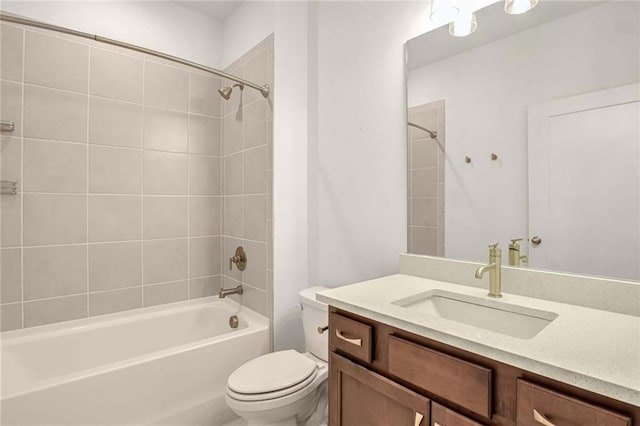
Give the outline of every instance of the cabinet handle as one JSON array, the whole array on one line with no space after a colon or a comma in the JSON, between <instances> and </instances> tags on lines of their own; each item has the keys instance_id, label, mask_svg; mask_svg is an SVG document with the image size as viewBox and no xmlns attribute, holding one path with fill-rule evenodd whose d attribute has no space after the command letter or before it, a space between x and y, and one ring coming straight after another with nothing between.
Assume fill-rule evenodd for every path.
<instances>
[{"instance_id":1,"label":"cabinet handle","mask_svg":"<svg viewBox=\"0 0 640 426\"><path fill-rule=\"evenodd\" d=\"M347 337L343 335L342 331L336 329L336 336L340 339L354 345L358 346L362 346L362 339L348 338Z\"/></svg>"},{"instance_id":2,"label":"cabinet handle","mask_svg":"<svg viewBox=\"0 0 640 426\"><path fill-rule=\"evenodd\" d=\"M421 423L424 417L423 415L417 412L416 411L415 418L415 422L414 426L419 426Z\"/></svg>"},{"instance_id":3,"label":"cabinet handle","mask_svg":"<svg viewBox=\"0 0 640 426\"><path fill-rule=\"evenodd\" d=\"M533 409L533 416L535 421L545 426L556 426L548 420L545 416L541 414L535 409Z\"/></svg>"},{"instance_id":4,"label":"cabinet handle","mask_svg":"<svg viewBox=\"0 0 640 426\"><path fill-rule=\"evenodd\" d=\"M441 426L439 423L434 421L434 425L432 426Z\"/></svg>"}]
</instances>

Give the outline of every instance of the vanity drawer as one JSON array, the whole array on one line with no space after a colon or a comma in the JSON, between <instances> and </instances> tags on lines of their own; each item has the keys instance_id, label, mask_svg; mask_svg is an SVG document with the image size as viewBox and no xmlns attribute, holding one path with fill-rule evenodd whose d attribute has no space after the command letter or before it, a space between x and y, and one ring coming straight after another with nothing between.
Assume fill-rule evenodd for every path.
<instances>
[{"instance_id":1,"label":"vanity drawer","mask_svg":"<svg viewBox=\"0 0 640 426\"><path fill-rule=\"evenodd\" d=\"M388 354L388 367L389 373L428 392L437 395L486 418L491 418L492 396L492 370L445 354L402 339L392 335L389 339Z\"/></svg>"},{"instance_id":2,"label":"vanity drawer","mask_svg":"<svg viewBox=\"0 0 640 426\"><path fill-rule=\"evenodd\" d=\"M631 418L585 402L581 400L561 394L543 387L518 379L517 384L517 426L575 426L592 425L615 426L631 426Z\"/></svg>"},{"instance_id":3,"label":"vanity drawer","mask_svg":"<svg viewBox=\"0 0 640 426\"><path fill-rule=\"evenodd\" d=\"M372 358L372 328L371 326L335 313L331 313L329 322L330 328L330 334L329 338L330 346L330 350L341 352L371 364Z\"/></svg>"},{"instance_id":4,"label":"vanity drawer","mask_svg":"<svg viewBox=\"0 0 640 426\"><path fill-rule=\"evenodd\" d=\"M432 401L431 414L432 412L431 422L431 426L484 426L462 415L444 407Z\"/></svg>"}]
</instances>

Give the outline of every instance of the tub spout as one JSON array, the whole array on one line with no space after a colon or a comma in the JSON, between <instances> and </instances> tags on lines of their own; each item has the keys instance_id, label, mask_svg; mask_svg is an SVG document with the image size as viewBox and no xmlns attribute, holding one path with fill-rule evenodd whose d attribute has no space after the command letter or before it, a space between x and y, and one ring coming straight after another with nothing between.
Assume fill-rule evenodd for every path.
<instances>
[{"instance_id":1,"label":"tub spout","mask_svg":"<svg viewBox=\"0 0 640 426\"><path fill-rule=\"evenodd\" d=\"M237 294L242 295L243 293L243 289L242 285L238 285L237 287L228 289L221 288L218 295L220 299L224 298L229 295L233 294Z\"/></svg>"}]
</instances>

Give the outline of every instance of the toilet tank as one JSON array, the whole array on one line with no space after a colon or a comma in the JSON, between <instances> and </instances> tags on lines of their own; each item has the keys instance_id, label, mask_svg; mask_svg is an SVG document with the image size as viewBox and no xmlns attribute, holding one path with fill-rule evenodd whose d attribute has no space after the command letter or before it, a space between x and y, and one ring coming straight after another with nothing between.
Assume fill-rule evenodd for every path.
<instances>
[{"instance_id":1,"label":"toilet tank","mask_svg":"<svg viewBox=\"0 0 640 426\"><path fill-rule=\"evenodd\" d=\"M318 327L323 327L328 326L328 305L324 303L317 301L315 297L316 293L328 289L327 287L315 286L303 290L299 293L302 310L302 317L305 339L305 350L323 361L328 361L328 330L321 334L318 332Z\"/></svg>"}]
</instances>

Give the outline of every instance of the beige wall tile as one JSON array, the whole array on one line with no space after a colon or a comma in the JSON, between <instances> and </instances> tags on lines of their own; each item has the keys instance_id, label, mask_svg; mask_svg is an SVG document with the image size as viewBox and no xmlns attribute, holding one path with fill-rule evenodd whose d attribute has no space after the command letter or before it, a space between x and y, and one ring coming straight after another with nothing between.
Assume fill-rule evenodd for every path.
<instances>
[{"instance_id":1,"label":"beige wall tile","mask_svg":"<svg viewBox=\"0 0 640 426\"><path fill-rule=\"evenodd\" d=\"M128 242L124 243L89 244L89 291L118 289L119 288L137 286L141 285L142 267L142 246L141 242Z\"/></svg>"},{"instance_id":2,"label":"beige wall tile","mask_svg":"<svg viewBox=\"0 0 640 426\"><path fill-rule=\"evenodd\" d=\"M243 216L245 208L244 207L244 196L230 196L228 197L224 197L223 206L223 210L224 214L223 219L223 225L224 235L237 238L244 238L244 221Z\"/></svg>"},{"instance_id":3,"label":"beige wall tile","mask_svg":"<svg viewBox=\"0 0 640 426\"><path fill-rule=\"evenodd\" d=\"M21 195L0 195L0 246L4 247L15 246L19 246L21 242ZM0 180L18 181L21 185L21 139L10 137L1 137L0 142Z\"/></svg>"},{"instance_id":4,"label":"beige wall tile","mask_svg":"<svg viewBox=\"0 0 640 426\"><path fill-rule=\"evenodd\" d=\"M2 24L0 26L0 78L6 80L22 81L23 53L24 30L13 26Z\"/></svg>"},{"instance_id":5,"label":"beige wall tile","mask_svg":"<svg viewBox=\"0 0 640 426\"><path fill-rule=\"evenodd\" d=\"M90 96L89 121L89 143L96 144L138 148L142 146L143 123L143 107L140 105L108 99Z\"/></svg>"},{"instance_id":6,"label":"beige wall tile","mask_svg":"<svg viewBox=\"0 0 640 426\"><path fill-rule=\"evenodd\" d=\"M248 285L243 286L244 292L242 296L242 304L247 307L258 313L267 316L267 294L265 290L257 289Z\"/></svg>"},{"instance_id":7,"label":"beige wall tile","mask_svg":"<svg viewBox=\"0 0 640 426\"><path fill-rule=\"evenodd\" d=\"M244 282L260 290L266 290L266 243L255 242L251 241L244 241L244 246L247 257L247 266L244 272L243 279Z\"/></svg>"},{"instance_id":8,"label":"beige wall tile","mask_svg":"<svg viewBox=\"0 0 640 426\"><path fill-rule=\"evenodd\" d=\"M188 298L188 281L181 281L179 282L151 285L144 287L144 307L181 301Z\"/></svg>"},{"instance_id":9,"label":"beige wall tile","mask_svg":"<svg viewBox=\"0 0 640 426\"><path fill-rule=\"evenodd\" d=\"M223 136L222 147L224 156L243 150L242 110L240 113L228 115L223 119ZM225 102L232 102L230 100Z\"/></svg>"},{"instance_id":10,"label":"beige wall tile","mask_svg":"<svg viewBox=\"0 0 640 426\"><path fill-rule=\"evenodd\" d=\"M144 156L143 178L144 192L146 194L183 195L187 194L187 156L182 154L145 151Z\"/></svg>"},{"instance_id":11,"label":"beige wall tile","mask_svg":"<svg viewBox=\"0 0 640 426\"><path fill-rule=\"evenodd\" d=\"M418 226L437 226L437 198L410 198L411 210L411 225Z\"/></svg>"},{"instance_id":12,"label":"beige wall tile","mask_svg":"<svg viewBox=\"0 0 640 426\"><path fill-rule=\"evenodd\" d=\"M144 241L143 246L143 279L145 284L173 281L179 280L187 278L188 263L188 239L176 239L174 240L164 240Z\"/></svg>"},{"instance_id":13,"label":"beige wall tile","mask_svg":"<svg viewBox=\"0 0 640 426\"><path fill-rule=\"evenodd\" d=\"M251 240L266 242L266 195L247 195L243 197L244 199L244 238Z\"/></svg>"},{"instance_id":14,"label":"beige wall tile","mask_svg":"<svg viewBox=\"0 0 640 426\"><path fill-rule=\"evenodd\" d=\"M143 239L186 237L188 220L187 211L187 197L182 197L148 196L143 198Z\"/></svg>"},{"instance_id":15,"label":"beige wall tile","mask_svg":"<svg viewBox=\"0 0 640 426\"><path fill-rule=\"evenodd\" d=\"M190 104L189 111L194 113L203 114L216 117L220 117L221 101L221 97L217 91L221 86L220 79L194 73L190 73Z\"/></svg>"},{"instance_id":16,"label":"beige wall tile","mask_svg":"<svg viewBox=\"0 0 640 426\"><path fill-rule=\"evenodd\" d=\"M266 49L262 49L244 64L244 71L245 79L255 82L261 85L267 83L267 69L268 59L267 57L270 52ZM264 99L261 93L256 90L249 89L244 94L244 100L247 105L254 101Z\"/></svg>"},{"instance_id":17,"label":"beige wall tile","mask_svg":"<svg viewBox=\"0 0 640 426\"><path fill-rule=\"evenodd\" d=\"M85 145L66 143L58 143L50 141L40 141L24 139L24 187L25 191L42 192L71 193L86 192L86 176L87 166Z\"/></svg>"},{"instance_id":18,"label":"beige wall tile","mask_svg":"<svg viewBox=\"0 0 640 426\"><path fill-rule=\"evenodd\" d=\"M15 247L21 245L21 216L22 195L0 195L0 247Z\"/></svg>"},{"instance_id":19,"label":"beige wall tile","mask_svg":"<svg viewBox=\"0 0 640 426\"><path fill-rule=\"evenodd\" d=\"M136 196L89 195L89 242L106 242L128 240L136 240L141 238L141 196Z\"/></svg>"},{"instance_id":20,"label":"beige wall tile","mask_svg":"<svg viewBox=\"0 0 640 426\"><path fill-rule=\"evenodd\" d=\"M273 270L273 221L268 221L266 226L267 238L267 270Z\"/></svg>"},{"instance_id":21,"label":"beige wall tile","mask_svg":"<svg viewBox=\"0 0 640 426\"><path fill-rule=\"evenodd\" d=\"M188 118L186 113L146 107L144 114L144 133L143 142L144 148L157 150L177 152L187 152L188 148Z\"/></svg>"},{"instance_id":22,"label":"beige wall tile","mask_svg":"<svg viewBox=\"0 0 640 426\"><path fill-rule=\"evenodd\" d=\"M189 252L190 274L190 278L218 275L221 271L220 258L221 242L220 237L203 237L199 238L189 238Z\"/></svg>"},{"instance_id":23,"label":"beige wall tile","mask_svg":"<svg viewBox=\"0 0 640 426\"><path fill-rule=\"evenodd\" d=\"M89 316L101 315L140 308L142 308L142 287L130 288L89 294Z\"/></svg>"},{"instance_id":24,"label":"beige wall tile","mask_svg":"<svg viewBox=\"0 0 640 426\"><path fill-rule=\"evenodd\" d=\"M248 105L245 109L243 123L243 133L244 149L266 144L267 142L266 136L267 128L266 121L267 123L267 102L265 100Z\"/></svg>"},{"instance_id":25,"label":"beige wall tile","mask_svg":"<svg viewBox=\"0 0 640 426\"><path fill-rule=\"evenodd\" d=\"M411 197L436 197L437 195L438 184L437 179L437 168L429 168L427 169L417 169L411 171Z\"/></svg>"},{"instance_id":26,"label":"beige wall tile","mask_svg":"<svg viewBox=\"0 0 640 426\"><path fill-rule=\"evenodd\" d=\"M437 256L437 228L433 227L410 227L410 247L409 252L411 253L424 255Z\"/></svg>"},{"instance_id":27,"label":"beige wall tile","mask_svg":"<svg viewBox=\"0 0 640 426\"><path fill-rule=\"evenodd\" d=\"M436 141L432 139L423 139L410 144L410 168L418 168L437 167L437 162L438 146Z\"/></svg>"},{"instance_id":28,"label":"beige wall tile","mask_svg":"<svg viewBox=\"0 0 640 426\"><path fill-rule=\"evenodd\" d=\"M55 33L51 33L51 35L27 31L25 40L24 79L25 83L30 83L55 88L79 92L87 94L88 84L89 47L84 45L56 37Z\"/></svg>"},{"instance_id":29,"label":"beige wall tile","mask_svg":"<svg viewBox=\"0 0 640 426\"><path fill-rule=\"evenodd\" d=\"M145 105L184 111L188 111L189 101L189 72L178 68L150 62L146 62L145 67L144 91L145 95Z\"/></svg>"},{"instance_id":30,"label":"beige wall tile","mask_svg":"<svg viewBox=\"0 0 640 426\"><path fill-rule=\"evenodd\" d=\"M267 145L262 146L244 152L244 194L263 194L267 192L266 184L267 156Z\"/></svg>"},{"instance_id":31,"label":"beige wall tile","mask_svg":"<svg viewBox=\"0 0 640 426\"><path fill-rule=\"evenodd\" d=\"M66 246L24 248L24 300L37 299L76 294L85 293L87 289L87 245Z\"/></svg>"},{"instance_id":32,"label":"beige wall tile","mask_svg":"<svg viewBox=\"0 0 640 426\"><path fill-rule=\"evenodd\" d=\"M143 61L139 59L126 55L108 51L103 49L91 48L90 94L97 95L117 99L141 103L143 92Z\"/></svg>"},{"instance_id":33,"label":"beige wall tile","mask_svg":"<svg viewBox=\"0 0 640 426\"><path fill-rule=\"evenodd\" d=\"M0 176L2 180L21 181L21 138L2 136L0 139Z\"/></svg>"},{"instance_id":34,"label":"beige wall tile","mask_svg":"<svg viewBox=\"0 0 640 426\"><path fill-rule=\"evenodd\" d=\"M2 120L14 121L15 129L10 135L15 136L20 136L22 133L22 109L23 105L22 98L22 84L8 81L2 81L0 84L0 111L2 111Z\"/></svg>"},{"instance_id":35,"label":"beige wall tile","mask_svg":"<svg viewBox=\"0 0 640 426\"><path fill-rule=\"evenodd\" d=\"M224 158L223 162L224 166L223 173L224 195L238 195L243 194L243 180L244 168L243 159L244 153L240 152Z\"/></svg>"},{"instance_id":36,"label":"beige wall tile","mask_svg":"<svg viewBox=\"0 0 640 426\"><path fill-rule=\"evenodd\" d=\"M71 296L27 302L24 303L24 326L29 327L71 320L87 317L87 295Z\"/></svg>"},{"instance_id":37,"label":"beige wall tile","mask_svg":"<svg viewBox=\"0 0 640 426\"><path fill-rule=\"evenodd\" d=\"M95 146L89 146L89 192L94 193L121 194L137 194L141 193L142 180L142 151L136 150Z\"/></svg>"},{"instance_id":38,"label":"beige wall tile","mask_svg":"<svg viewBox=\"0 0 640 426\"><path fill-rule=\"evenodd\" d=\"M17 302L22 300L22 253L20 248L14 249L4 249L0 250L0 303L8 303Z\"/></svg>"},{"instance_id":39,"label":"beige wall tile","mask_svg":"<svg viewBox=\"0 0 640 426\"><path fill-rule=\"evenodd\" d=\"M213 296L218 294L221 287L221 275L216 276L191 279L189 281L189 296L191 300L195 298Z\"/></svg>"},{"instance_id":40,"label":"beige wall tile","mask_svg":"<svg viewBox=\"0 0 640 426\"><path fill-rule=\"evenodd\" d=\"M84 243L86 239L87 212L86 207L86 197L82 195L36 195L24 194L24 246L40 245Z\"/></svg>"},{"instance_id":41,"label":"beige wall tile","mask_svg":"<svg viewBox=\"0 0 640 426\"><path fill-rule=\"evenodd\" d=\"M41 139L51 139L65 141L86 142L87 136L87 96L34 86L24 86L24 136Z\"/></svg>"},{"instance_id":42,"label":"beige wall tile","mask_svg":"<svg viewBox=\"0 0 640 426\"><path fill-rule=\"evenodd\" d=\"M13 304L6 304L0 305L0 332L8 331L22 328L22 303L15 303Z\"/></svg>"},{"instance_id":43,"label":"beige wall tile","mask_svg":"<svg viewBox=\"0 0 640 426\"><path fill-rule=\"evenodd\" d=\"M221 152L221 138L220 119L199 115L189 114L189 151L190 153L220 156Z\"/></svg>"},{"instance_id":44,"label":"beige wall tile","mask_svg":"<svg viewBox=\"0 0 640 426\"><path fill-rule=\"evenodd\" d=\"M189 228L190 236L211 236L220 235L221 231L222 213L221 204L222 206L222 197L189 197Z\"/></svg>"},{"instance_id":45,"label":"beige wall tile","mask_svg":"<svg viewBox=\"0 0 640 426\"><path fill-rule=\"evenodd\" d=\"M189 195L221 195L221 173L220 166L221 160L217 157L210 157L191 155L189 169Z\"/></svg>"}]
</instances>

